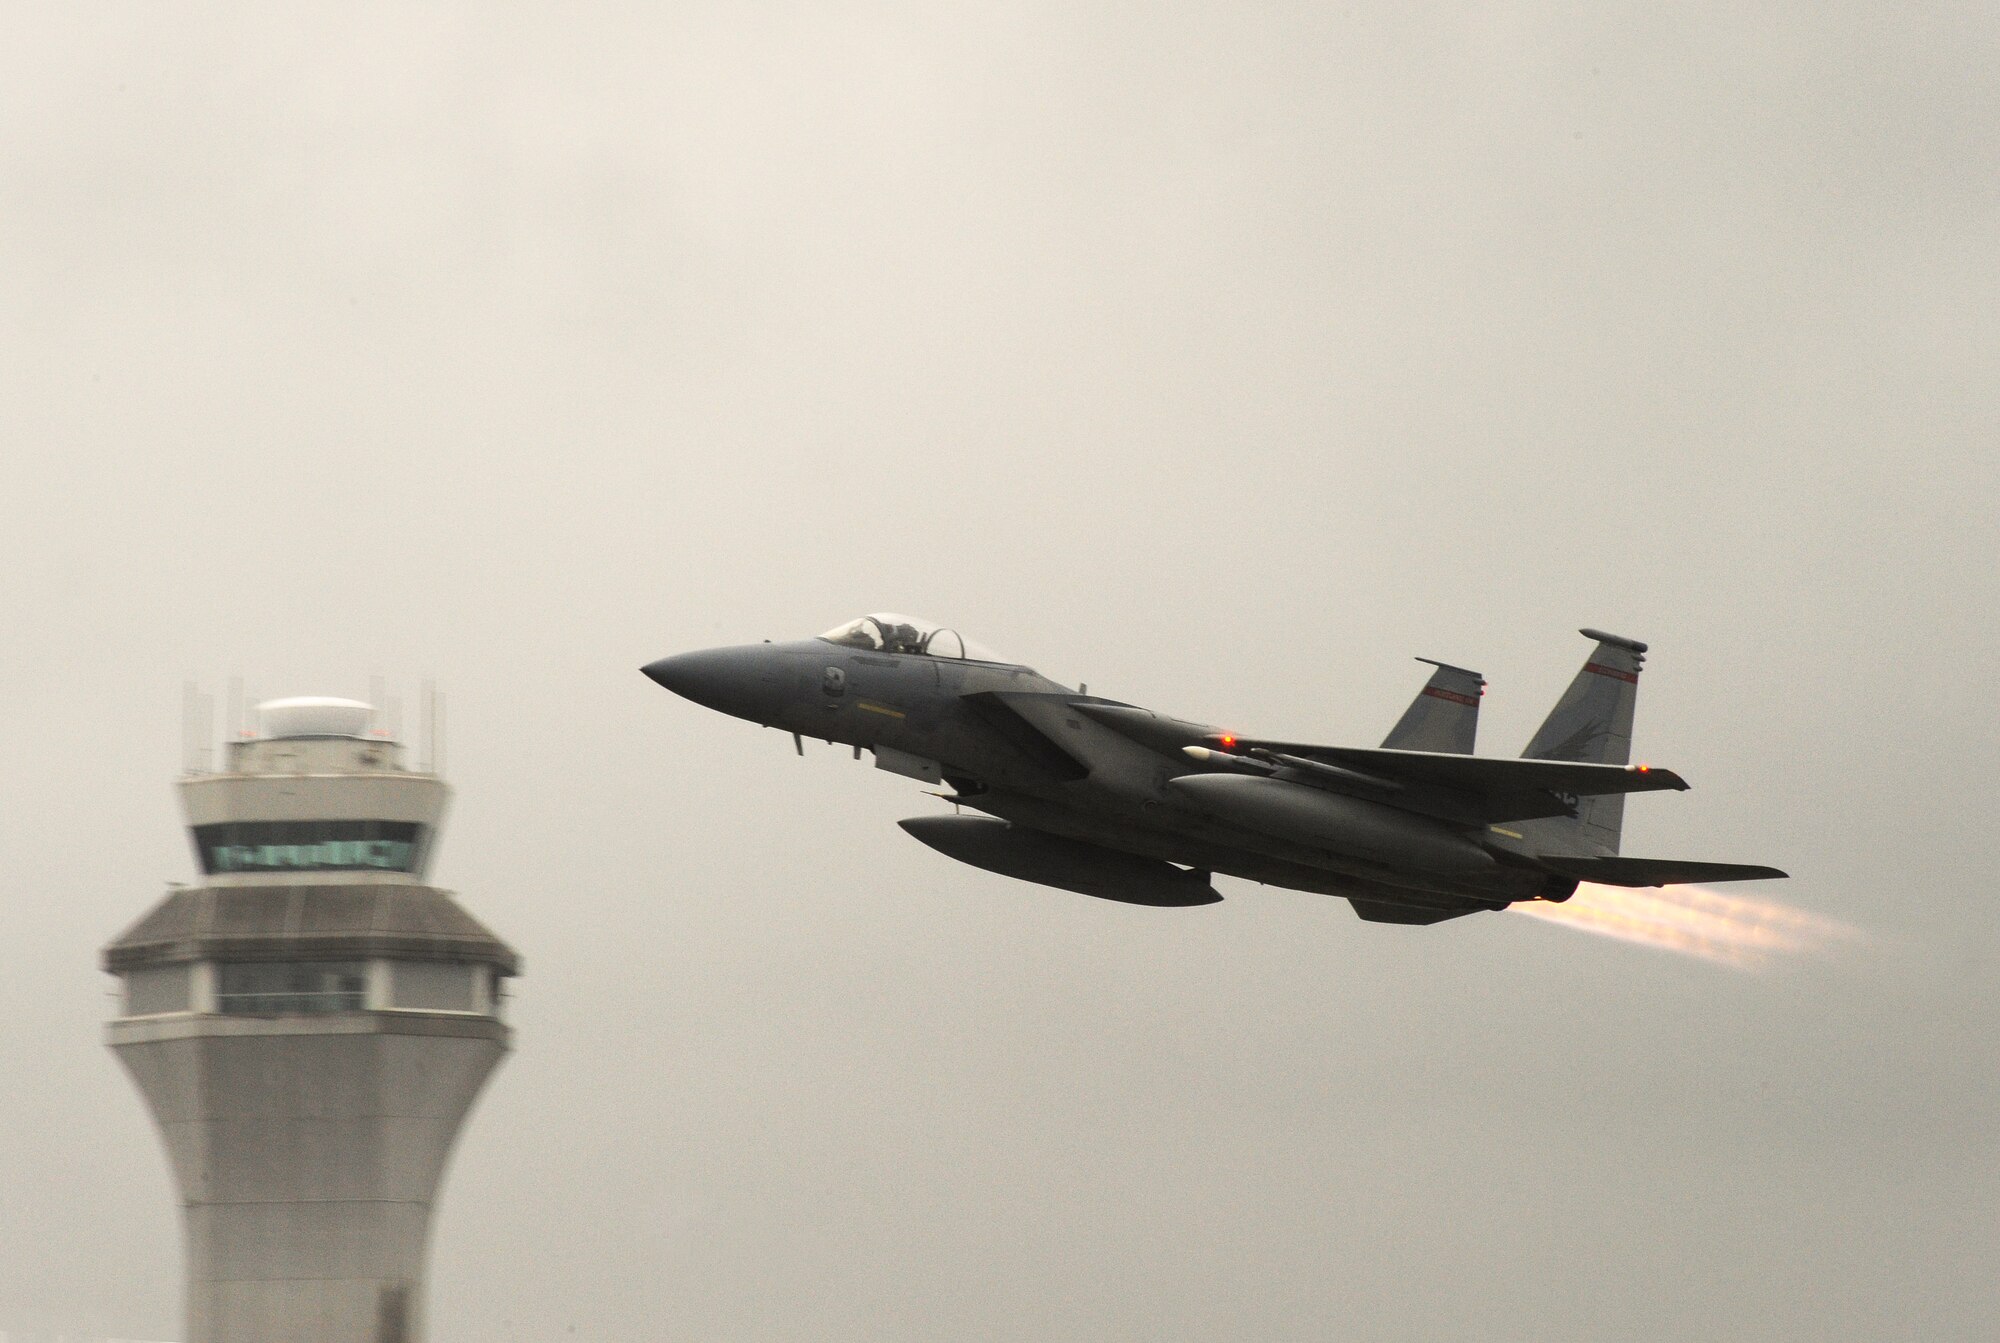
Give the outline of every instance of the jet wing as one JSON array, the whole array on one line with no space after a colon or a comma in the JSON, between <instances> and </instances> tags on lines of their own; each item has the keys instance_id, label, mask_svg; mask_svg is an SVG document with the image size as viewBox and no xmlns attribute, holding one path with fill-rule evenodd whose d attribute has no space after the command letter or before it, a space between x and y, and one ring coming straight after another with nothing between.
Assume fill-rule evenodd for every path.
<instances>
[{"instance_id":1,"label":"jet wing","mask_svg":"<svg viewBox=\"0 0 2000 1343\"><path fill-rule=\"evenodd\" d=\"M1277 763L1303 762L1313 782L1414 810L1481 824L1571 814L1576 797L1688 788L1687 783L1673 771L1640 765L1628 766L1548 760L1477 757L1456 754L1316 745L1247 738L1214 738L1231 752Z\"/></svg>"},{"instance_id":2,"label":"jet wing","mask_svg":"<svg viewBox=\"0 0 2000 1343\"><path fill-rule=\"evenodd\" d=\"M1613 765L1550 760L1499 758L1378 748L1336 747L1290 743L1239 737L1223 743L1236 753L1297 756L1398 783L1425 784L1472 792L1543 790L1585 795L1688 789L1689 785L1673 771L1642 765Z\"/></svg>"},{"instance_id":3,"label":"jet wing","mask_svg":"<svg viewBox=\"0 0 2000 1343\"><path fill-rule=\"evenodd\" d=\"M1200 745L1302 771L1305 781L1324 788L1474 825L1574 814L1574 799L1589 795L1687 789L1686 781L1668 769L1536 759L1511 759L1382 748L1339 747L1228 735L1211 728L1113 702L1070 702L1073 709L1165 754Z\"/></svg>"}]
</instances>

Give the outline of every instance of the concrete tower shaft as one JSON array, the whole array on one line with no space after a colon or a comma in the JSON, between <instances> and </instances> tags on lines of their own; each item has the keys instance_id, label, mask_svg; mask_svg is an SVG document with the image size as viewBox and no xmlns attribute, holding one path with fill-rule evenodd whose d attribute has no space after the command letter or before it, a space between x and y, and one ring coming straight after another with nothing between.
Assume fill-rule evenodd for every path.
<instances>
[{"instance_id":1,"label":"concrete tower shaft","mask_svg":"<svg viewBox=\"0 0 2000 1343\"><path fill-rule=\"evenodd\" d=\"M164 1137L180 1192L186 1229L188 1343L420 1339L422 1283L430 1217L446 1160L464 1116L509 1044L498 1010L501 983L519 970L516 955L444 892L423 883L449 794L440 778L404 768L400 745L371 733L369 707L345 701L284 701L260 706L263 732L230 745L226 773L187 775L179 789L202 881L173 891L104 951L104 964L124 985L123 1013L109 1024L110 1044L139 1086Z\"/></svg>"}]
</instances>

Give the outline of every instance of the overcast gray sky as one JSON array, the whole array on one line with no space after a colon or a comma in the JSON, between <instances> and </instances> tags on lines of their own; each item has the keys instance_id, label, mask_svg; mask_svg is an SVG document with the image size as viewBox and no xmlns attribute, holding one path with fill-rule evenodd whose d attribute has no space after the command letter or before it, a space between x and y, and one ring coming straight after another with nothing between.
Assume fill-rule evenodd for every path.
<instances>
[{"instance_id":1,"label":"overcast gray sky","mask_svg":"<svg viewBox=\"0 0 2000 1343\"><path fill-rule=\"evenodd\" d=\"M183 679L277 693L365 693L370 673L445 686L456 805L437 876L525 955L515 1050L468 1123L434 1227L432 1338L1246 1339L1744 1340L1972 1336L2000 1310L2000 918L1993 910L2000 298L2000 22L1991 6L1234 4L15 7L0 18L0 679L10 767L0 774L0 1329L178 1338L180 1250L172 1184L139 1098L100 1043L111 1002L96 951L191 867L173 800ZM1362 925L1341 901L1224 881L1225 904L1186 912L1117 907L952 865L892 825L937 805L906 781L674 700L635 668L693 646L805 635L882 607L927 616L1093 691L1267 734L1372 744L1435 656L1486 672L1485 752L1516 752L1585 653L1584 623L1653 641L1638 748L1696 786L1631 804L1628 853L1778 864L1795 879L1752 891L1861 929L1860 938L1746 971L1502 914L1416 929Z\"/></svg>"}]
</instances>

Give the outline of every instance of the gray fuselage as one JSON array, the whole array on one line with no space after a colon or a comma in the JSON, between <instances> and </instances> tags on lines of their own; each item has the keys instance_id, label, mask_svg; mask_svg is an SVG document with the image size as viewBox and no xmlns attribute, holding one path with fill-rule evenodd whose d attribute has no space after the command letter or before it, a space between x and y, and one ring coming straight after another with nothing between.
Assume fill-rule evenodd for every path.
<instances>
[{"instance_id":1,"label":"gray fuselage","mask_svg":"<svg viewBox=\"0 0 2000 1343\"><path fill-rule=\"evenodd\" d=\"M1182 749L1217 739L1221 729L1158 715L1063 687L1022 665L846 647L822 638L711 649L660 660L644 669L657 682L706 707L788 732L874 751L881 767L950 783L954 801L1028 828L1143 857L1300 890L1439 908L1496 907L1548 891L1551 875L1490 840L1479 826L1462 826L1365 801L1349 801L1340 835L1320 842L1231 820L1173 781L1207 774ZM1092 714L1118 714L1116 728Z\"/></svg>"}]
</instances>

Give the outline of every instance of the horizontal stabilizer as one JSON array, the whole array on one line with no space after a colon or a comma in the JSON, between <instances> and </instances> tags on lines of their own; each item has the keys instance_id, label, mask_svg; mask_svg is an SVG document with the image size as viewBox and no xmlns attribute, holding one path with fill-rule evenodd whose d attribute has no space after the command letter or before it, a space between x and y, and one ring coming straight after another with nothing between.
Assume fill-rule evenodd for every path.
<instances>
[{"instance_id":1,"label":"horizontal stabilizer","mask_svg":"<svg viewBox=\"0 0 2000 1343\"><path fill-rule=\"evenodd\" d=\"M1787 878L1787 873L1767 866L1618 857L1576 857L1537 855L1538 862L1560 873L1599 884L1626 887L1647 887L1742 880Z\"/></svg>"},{"instance_id":2,"label":"horizontal stabilizer","mask_svg":"<svg viewBox=\"0 0 2000 1343\"><path fill-rule=\"evenodd\" d=\"M1383 902L1349 899L1359 919L1371 922L1413 925L1427 925L1483 911L1483 907L1452 909L1438 909Z\"/></svg>"}]
</instances>

